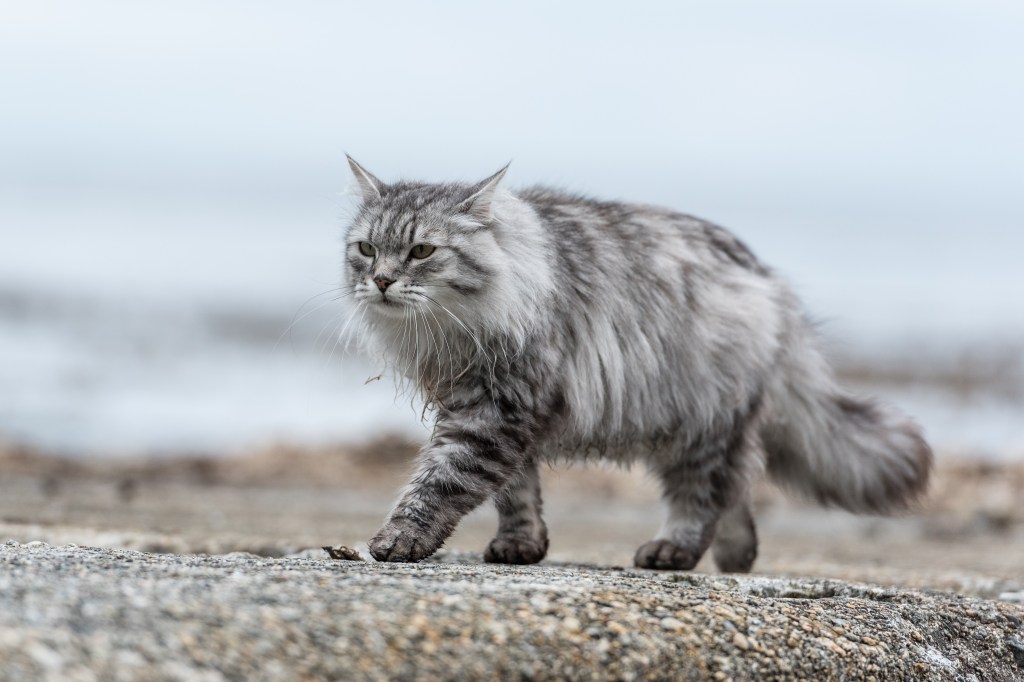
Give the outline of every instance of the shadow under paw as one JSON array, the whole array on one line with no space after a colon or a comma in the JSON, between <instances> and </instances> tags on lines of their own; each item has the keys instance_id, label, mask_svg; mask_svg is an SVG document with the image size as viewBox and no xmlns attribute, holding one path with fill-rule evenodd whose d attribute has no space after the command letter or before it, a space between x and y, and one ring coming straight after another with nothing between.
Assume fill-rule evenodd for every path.
<instances>
[{"instance_id":1,"label":"shadow under paw","mask_svg":"<svg viewBox=\"0 0 1024 682\"><path fill-rule=\"evenodd\" d=\"M695 567L701 557L700 553L676 544L668 540L653 540L641 546L637 551L634 558L634 562L637 567L664 570L690 570Z\"/></svg>"},{"instance_id":2,"label":"shadow under paw","mask_svg":"<svg viewBox=\"0 0 1024 682\"><path fill-rule=\"evenodd\" d=\"M484 553L484 561L491 563L520 564L534 564L542 560L546 554L548 547L547 539L541 540L517 536L497 536L490 542Z\"/></svg>"}]
</instances>

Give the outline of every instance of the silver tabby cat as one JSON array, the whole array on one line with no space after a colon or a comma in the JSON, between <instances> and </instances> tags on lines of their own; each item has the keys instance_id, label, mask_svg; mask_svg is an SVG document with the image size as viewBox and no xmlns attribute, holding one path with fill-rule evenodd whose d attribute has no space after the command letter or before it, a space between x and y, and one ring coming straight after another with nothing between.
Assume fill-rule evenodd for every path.
<instances>
[{"instance_id":1,"label":"silver tabby cat","mask_svg":"<svg viewBox=\"0 0 1024 682\"><path fill-rule=\"evenodd\" d=\"M906 507L926 488L932 455L916 424L895 410L851 396L836 385L792 291L729 231L694 217L655 207L592 200L541 188L513 193L498 187L506 169L476 184L383 183L349 158L363 198L346 236L346 274L367 347L416 385L437 416L432 436L419 455L418 470L369 546L376 560L418 561L435 553L467 512L493 498L500 516L498 531L484 553L490 562L529 563L540 561L548 550L537 463L567 458L603 458L623 463L643 462L660 480L669 515L658 534L635 552L636 566L659 569L691 569L709 548L722 571L749 571L758 550L750 503L750 484L765 469L776 482L823 503L859 512L890 512Z\"/></svg>"}]
</instances>

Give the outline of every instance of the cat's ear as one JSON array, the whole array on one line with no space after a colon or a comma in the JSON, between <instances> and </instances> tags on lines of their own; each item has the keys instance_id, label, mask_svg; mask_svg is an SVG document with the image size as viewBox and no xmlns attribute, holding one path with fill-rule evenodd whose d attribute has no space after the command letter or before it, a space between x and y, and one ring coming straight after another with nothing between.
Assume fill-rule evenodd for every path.
<instances>
[{"instance_id":1,"label":"cat's ear","mask_svg":"<svg viewBox=\"0 0 1024 682\"><path fill-rule=\"evenodd\" d=\"M458 206L461 211L468 213L481 220L489 220L491 216L491 205L498 185L506 173L511 161L493 175L478 183L471 188L471 195Z\"/></svg>"},{"instance_id":2,"label":"cat's ear","mask_svg":"<svg viewBox=\"0 0 1024 682\"><path fill-rule=\"evenodd\" d=\"M366 170L360 165L350 156L345 154L353 174L359 184L364 202L376 201L380 199L383 193L384 183Z\"/></svg>"}]
</instances>

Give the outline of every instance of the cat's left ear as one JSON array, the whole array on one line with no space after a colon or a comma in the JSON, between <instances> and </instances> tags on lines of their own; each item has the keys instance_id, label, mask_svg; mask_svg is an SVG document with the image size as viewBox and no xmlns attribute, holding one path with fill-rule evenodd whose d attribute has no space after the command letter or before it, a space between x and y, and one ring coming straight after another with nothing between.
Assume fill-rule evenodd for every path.
<instances>
[{"instance_id":1,"label":"cat's left ear","mask_svg":"<svg viewBox=\"0 0 1024 682\"><path fill-rule=\"evenodd\" d=\"M511 161L493 175L478 183L471 188L471 195L458 206L461 211L468 213L481 220L489 220L491 216L491 205L498 185L506 173Z\"/></svg>"},{"instance_id":2,"label":"cat's left ear","mask_svg":"<svg viewBox=\"0 0 1024 682\"><path fill-rule=\"evenodd\" d=\"M350 156L346 154L350 168L360 187L362 196L364 202L379 200L383 194L384 183L366 170Z\"/></svg>"}]
</instances>

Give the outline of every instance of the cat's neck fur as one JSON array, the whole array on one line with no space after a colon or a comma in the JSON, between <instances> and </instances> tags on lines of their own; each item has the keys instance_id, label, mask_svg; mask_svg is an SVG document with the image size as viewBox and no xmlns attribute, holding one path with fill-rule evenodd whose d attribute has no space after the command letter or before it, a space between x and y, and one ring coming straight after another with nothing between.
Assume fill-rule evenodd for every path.
<instances>
[{"instance_id":1,"label":"cat's neck fur","mask_svg":"<svg viewBox=\"0 0 1024 682\"><path fill-rule=\"evenodd\" d=\"M530 205L510 192L498 189L493 200L491 212L492 232L498 253L494 261L498 274L488 294L488 304L479 308L479 331L501 336L520 348L533 329L539 313L547 308L547 299L553 294L555 284L550 261L551 246L540 220Z\"/></svg>"}]
</instances>

